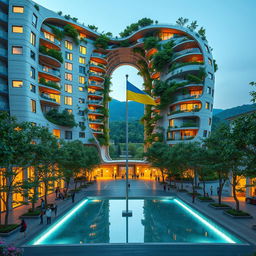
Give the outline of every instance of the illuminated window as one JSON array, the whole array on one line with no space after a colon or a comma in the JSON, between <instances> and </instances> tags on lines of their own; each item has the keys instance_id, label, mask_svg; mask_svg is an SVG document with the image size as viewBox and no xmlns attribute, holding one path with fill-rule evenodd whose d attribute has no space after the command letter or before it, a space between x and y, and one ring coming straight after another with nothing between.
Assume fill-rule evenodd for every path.
<instances>
[{"instance_id":1,"label":"illuminated window","mask_svg":"<svg viewBox=\"0 0 256 256\"><path fill-rule=\"evenodd\" d=\"M12 54L17 55L23 54L23 48L20 46L13 46L12 49Z\"/></svg>"},{"instance_id":2,"label":"illuminated window","mask_svg":"<svg viewBox=\"0 0 256 256\"><path fill-rule=\"evenodd\" d=\"M174 127L174 120L172 119L170 120L169 121L169 125L170 127Z\"/></svg>"},{"instance_id":3,"label":"illuminated window","mask_svg":"<svg viewBox=\"0 0 256 256\"><path fill-rule=\"evenodd\" d=\"M85 132L79 132L79 138L85 138Z\"/></svg>"},{"instance_id":4,"label":"illuminated window","mask_svg":"<svg viewBox=\"0 0 256 256\"><path fill-rule=\"evenodd\" d=\"M65 52L65 58L68 60L73 60L73 54L68 52Z\"/></svg>"},{"instance_id":5,"label":"illuminated window","mask_svg":"<svg viewBox=\"0 0 256 256\"><path fill-rule=\"evenodd\" d=\"M80 46L80 53L82 54L86 54L87 50L86 47L82 46Z\"/></svg>"},{"instance_id":6,"label":"illuminated window","mask_svg":"<svg viewBox=\"0 0 256 256\"><path fill-rule=\"evenodd\" d=\"M72 85L70 84L65 84L65 92L72 93Z\"/></svg>"},{"instance_id":7,"label":"illuminated window","mask_svg":"<svg viewBox=\"0 0 256 256\"><path fill-rule=\"evenodd\" d=\"M34 69L31 65L30 73L30 77L34 79L35 79L35 67Z\"/></svg>"},{"instance_id":8,"label":"illuminated window","mask_svg":"<svg viewBox=\"0 0 256 256\"><path fill-rule=\"evenodd\" d=\"M12 32L15 33L23 33L23 26L12 26Z\"/></svg>"},{"instance_id":9,"label":"illuminated window","mask_svg":"<svg viewBox=\"0 0 256 256\"><path fill-rule=\"evenodd\" d=\"M53 132L53 134L56 138L60 138L61 132L59 129L53 129L52 134Z\"/></svg>"},{"instance_id":10,"label":"illuminated window","mask_svg":"<svg viewBox=\"0 0 256 256\"><path fill-rule=\"evenodd\" d=\"M30 84L30 91L34 93L36 92L36 86L32 84Z\"/></svg>"},{"instance_id":11,"label":"illuminated window","mask_svg":"<svg viewBox=\"0 0 256 256\"><path fill-rule=\"evenodd\" d=\"M71 71L73 68L73 64L68 62L65 62L65 67L66 69Z\"/></svg>"},{"instance_id":12,"label":"illuminated window","mask_svg":"<svg viewBox=\"0 0 256 256\"><path fill-rule=\"evenodd\" d=\"M70 114L74 113L73 112L73 110L71 109L67 109L66 107L65 111L66 111Z\"/></svg>"},{"instance_id":13,"label":"illuminated window","mask_svg":"<svg viewBox=\"0 0 256 256\"><path fill-rule=\"evenodd\" d=\"M72 81L73 79L72 74L70 73L65 73L65 79L69 81Z\"/></svg>"},{"instance_id":14,"label":"illuminated window","mask_svg":"<svg viewBox=\"0 0 256 256\"><path fill-rule=\"evenodd\" d=\"M54 38L55 39L53 35L49 33L45 32L44 33L44 37L49 40L53 42L54 42Z\"/></svg>"},{"instance_id":15,"label":"illuminated window","mask_svg":"<svg viewBox=\"0 0 256 256\"><path fill-rule=\"evenodd\" d=\"M84 64L85 64L85 57L83 57L79 56L79 63Z\"/></svg>"},{"instance_id":16,"label":"illuminated window","mask_svg":"<svg viewBox=\"0 0 256 256\"><path fill-rule=\"evenodd\" d=\"M84 91L84 87L80 86L78 87L79 91Z\"/></svg>"},{"instance_id":17,"label":"illuminated window","mask_svg":"<svg viewBox=\"0 0 256 256\"><path fill-rule=\"evenodd\" d=\"M206 102L206 109L210 109L210 103L208 102Z\"/></svg>"},{"instance_id":18,"label":"illuminated window","mask_svg":"<svg viewBox=\"0 0 256 256\"><path fill-rule=\"evenodd\" d=\"M72 105L72 97L68 96L66 96L65 95L64 100L65 105Z\"/></svg>"},{"instance_id":19,"label":"illuminated window","mask_svg":"<svg viewBox=\"0 0 256 256\"><path fill-rule=\"evenodd\" d=\"M38 19L36 15L34 14L33 13L32 20L32 24L35 28L37 25L37 21Z\"/></svg>"},{"instance_id":20,"label":"illuminated window","mask_svg":"<svg viewBox=\"0 0 256 256\"><path fill-rule=\"evenodd\" d=\"M22 6L13 6L12 8L12 12L15 13L24 13L24 7Z\"/></svg>"},{"instance_id":21,"label":"illuminated window","mask_svg":"<svg viewBox=\"0 0 256 256\"><path fill-rule=\"evenodd\" d=\"M13 80L12 83L12 87L14 87L19 88L23 86L23 81L19 80Z\"/></svg>"},{"instance_id":22,"label":"illuminated window","mask_svg":"<svg viewBox=\"0 0 256 256\"><path fill-rule=\"evenodd\" d=\"M167 32L161 32L159 35L159 36L161 39L162 40L167 40L173 37L173 33Z\"/></svg>"},{"instance_id":23,"label":"illuminated window","mask_svg":"<svg viewBox=\"0 0 256 256\"><path fill-rule=\"evenodd\" d=\"M65 131L65 139L71 140L72 138L72 131Z\"/></svg>"},{"instance_id":24,"label":"illuminated window","mask_svg":"<svg viewBox=\"0 0 256 256\"><path fill-rule=\"evenodd\" d=\"M35 46L36 40L36 35L32 32L31 31L30 38L30 43L34 46Z\"/></svg>"},{"instance_id":25,"label":"illuminated window","mask_svg":"<svg viewBox=\"0 0 256 256\"><path fill-rule=\"evenodd\" d=\"M36 101L31 99L30 101L31 105L31 112L36 113Z\"/></svg>"},{"instance_id":26,"label":"illuminated window","mask_svg":"<svg viewBox=\"0 0 256 256\"><path fill-rule=\"evenodd\" d=\"M72 42L65 40L65 48L69 49L67 50L72 50L73 49L73 45Z\"/></svg>"},{"instance_id":27,"label":"illuminated window","mask_svg":"<svg viewBox=\"0 0 256 256\"><path fill-rule=\"evenodd\" d=\"M79 82L80 84L84 84L85 82L85 77L83 76L79 76Z\"/></svg>"}]
</instances>

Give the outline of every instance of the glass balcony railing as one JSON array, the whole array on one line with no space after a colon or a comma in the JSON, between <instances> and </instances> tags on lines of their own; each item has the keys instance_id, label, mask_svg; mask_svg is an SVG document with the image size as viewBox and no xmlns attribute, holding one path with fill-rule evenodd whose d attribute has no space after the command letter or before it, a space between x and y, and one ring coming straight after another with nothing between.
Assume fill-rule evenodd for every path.
<instances>
[{"instance_id":1,"label":"glass balcony railing","mask_svg":"<svg viewBox=\"0 0 256 256\"><path fill-rule=\"evenodd\" d=\"M106 55L99 53L92 53L92 57L95 57L106 58Z\"/></svg>"},{"instance_id":2,"label":"glass balcony railing","mask_svg":"<svg viewBox=\"0 0 256 256\"><path fill-rule=\"evenodd\" d=\"M98 91L94 92L88 92L89 97L90 95L93 96L99 96L103 97L103 94L100 92L96 92Z\"/></svg>"},{"instance_id":3,"label":"glass balcony railing","mask_svg":"<svg viewBox=\"0 0 256 256\"><path fill-rule=\"evenodd\" d=\"M55 37L47 33L41 31L41 34L40 34L42 38L46 39L48 41L57 45L58 46L62 45L61 44L60 41L55 38L53 38Z\"/></svg>"},{"instance_id":4,"label":"glass balcony railing","mask_svg":"<svg viewBox=\"0 0 256 256\"><path fill-rule=\"evenodd\" d=\"M89 76L100 76L100 77L104 76L104 74L99 72L89 72Z\"/></svg>"},{"instance_id":5,"label":"glass balcony railing","mask_svg":"<svg viewBox=\"0 0 256 256\"><path fill-rule=\"evenodd\" d=\"M56 97L54 94L54 96L49 94L43 93L41 93L40 96L41 98L54 102L59 104L60 102L60 97Z\"/></svg>"},{"instance_id":6,"label":"glass balcony railing","mask_svg":"<svg viewBox=\"0 0 256 256\"><path fill-rule=\"evenodd\" d=\"M46 66L40 65L39 66L40 70L42 71L58 77L61 77L60 71L58 70L53 69Z\"/></svg>"},{"instance_id":7,"label":"glass balcony railing","mask_svg":"<svg viewBox=\"0 0 256 256\"><path fill-rule=\"evenodd\" d=\"M89 100L88 104L101 105L103 105L103 101L95 100Z\"/></svg>"},{"instance_id":8,"label":"glass balcony railing","mask_svg":"<svg viewBox=\"0 0 256 256\"><path fill-rule=\"evenodd\" d=\"M89 122L92 123L99 123L103 124L103 120L101 119L89 119Z\"/></svg>"},{"instance_id":9,"label":"glass balcony railing","mask_svg":"<svg viewBox=\"0 0 256 256\"><path fill-rule=\"evenodd\" d=\"M98 114L102 114L103 115L102 111L97 109L88 109L89 112L87 113L96 114L94 113Z\"/></svg>"},{"instance_id":10,"label":"glass balcony railing","mask_svg":"<svg viewBox=\"0 0 256 256\"><path fill-rule=\"evenodd\" d=\"M185 95L180 95L175 97L175 101L178 101L188 99L196 99L200 97L201 95L202 94L193 95L187 94Z\"/></svg>"},{"instance_id":11,"label":"glass balcony railing","mask_svg":"<svg viewBox=\"0 0 256 256\"><path fill-rule=\"evenodd\" d=\"M192 49L187 49L177 52L173 54L173 59L178 58L176 57L182 56L188 54L197 54L201 53L200 49L196 48L190 48Z\"/></svg>"}]
</instances>

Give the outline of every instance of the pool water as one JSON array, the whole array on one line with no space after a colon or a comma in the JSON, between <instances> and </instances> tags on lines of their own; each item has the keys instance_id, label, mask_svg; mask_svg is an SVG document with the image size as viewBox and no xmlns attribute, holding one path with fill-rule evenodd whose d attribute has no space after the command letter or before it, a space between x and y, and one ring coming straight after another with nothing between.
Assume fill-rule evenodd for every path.
<instances>
[{"instance_id":1,"label":"pool water","mask_svg":"<svg viewBox=\"0 0 256 256\"><path fill-rule=\"evenodd\" d=\"M125 199L113 199L91 200L86 199L78 204L59 220L45 231L28 244L34 245L43 244L77 244L100 243L125 243L128 232L128 243L227 243L242 243L239 239L199 213L177 198L172 198L168 199L129 199L129 209L133 212L133 217L122 217L122 212L125 208Z\"/></svg>"}]
</instances>

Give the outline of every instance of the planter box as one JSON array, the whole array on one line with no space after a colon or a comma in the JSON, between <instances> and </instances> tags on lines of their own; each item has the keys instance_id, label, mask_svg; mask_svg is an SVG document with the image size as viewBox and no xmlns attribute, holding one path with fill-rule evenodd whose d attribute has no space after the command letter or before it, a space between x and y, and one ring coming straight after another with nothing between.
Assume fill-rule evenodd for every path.
<instances>
[{"instance_id":1,"label":"planter box","mask_svg":"<svg viewBox=\"0 0 256 256\"><path fill-rule=\"evenodd\" d=\"M0 237L7 237L19 231L20 230L20 226L18 226L18 227L9 232L5 233L0 233Z\"/></svg>"},{"instance_id":2,"label":"planter box","mask_svg":"<svg viewBox=\"0 0 256 256\"><path fill-rule=\"evenodd\" d=\"M231 209L231 207L229 206L217 207L210 204L208 206L214 209L219 210L224 210Z\"/></svg>"},{"instance_id":3,"label":"planter box","mask_svg":"<svg viewBox=\"0 0 256 256\"><path fill-rule=\"evenodd\" d=\"M198 198L197 199L198 201L203 202L214 202L214 200L212 199L203 200Z\"/></svg>"},{"instance_id":4,"label":"planter box","mask_svg":"<svg viewBox=\"0 0 256 256\"><path fill-rule=\"evenodd\" d=\"M223 213L228 216L236 219L250 219L254 217L250 215L244 216L236 216L229 213L225 211Z\"/></svg>"},{"instance_id":5,"label":"planter box","mask_svg":"<svg viewBox=\"0 0 256 256\"><path fill-rule=\"evenodd\" d=\"M24 215L26 216L21 216L18 218L23 219L39 219L40 215L28 216L30 215Z\"/></svg>"}]
</instances>

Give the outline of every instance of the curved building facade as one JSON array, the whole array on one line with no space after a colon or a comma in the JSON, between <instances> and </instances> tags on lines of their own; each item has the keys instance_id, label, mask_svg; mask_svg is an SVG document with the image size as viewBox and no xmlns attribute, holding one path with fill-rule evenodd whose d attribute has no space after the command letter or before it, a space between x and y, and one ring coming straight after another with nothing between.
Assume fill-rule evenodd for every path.
<instances>
[{"instance_id":1,"label":"curved building facade","mask_svg":"<svg viewBox=\"0 0 256 256\"><path fill-rule=\"evenodd\" d=\"M150 81L151 85L145 90L154 97L154 84L158 81L181 84L174 93L173 100L163 109L151 109L147 121L154 118L156 112L159 117L151 128L154 135L161 126L162 140L171 145L185 140L194 141L210 135L211 127L214 86L214 63L208 43L196 33L187 28L175 25L152 25L141 28L128 37L117 39L109 38L106 47L102 47L99 42L100 34L78 23L69 17L64 17L29 0L1 0L1 8L5 14L5 20L1 26L3 37L1 43L3 47L8 44L8 55L1 58L3 73L0 78L8 81L8 92L5 85L5 91L1 93L1 110L7 110L20 121L32 122L36 125L45 126L51 130L55 136L67 140L80 140L85 144L93 144L101 148L103 161L109 159L107 152L108 138L108 96L111 74L118 66L127 64L138 68L141 72L146 70L143 75L145 83ZM161 72L154 70L154 55L170 40L173 44L173 53L172 58ZM153 47L145 50L144 45L145 39L149 35L159 38L158 48ZM142 55L138 48L143 49ZM63 122L63 115L67 121Z\"/></svg>"}]
</instances>

